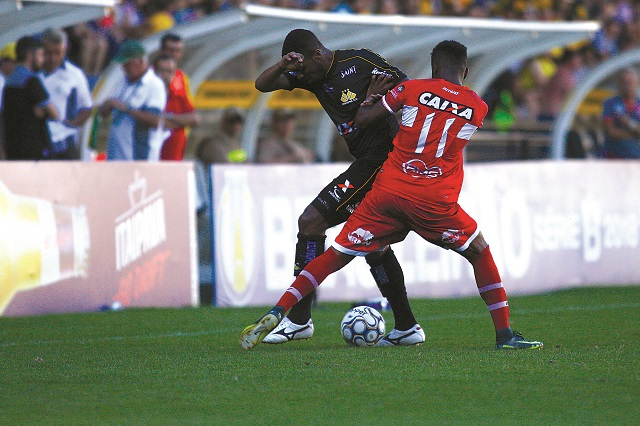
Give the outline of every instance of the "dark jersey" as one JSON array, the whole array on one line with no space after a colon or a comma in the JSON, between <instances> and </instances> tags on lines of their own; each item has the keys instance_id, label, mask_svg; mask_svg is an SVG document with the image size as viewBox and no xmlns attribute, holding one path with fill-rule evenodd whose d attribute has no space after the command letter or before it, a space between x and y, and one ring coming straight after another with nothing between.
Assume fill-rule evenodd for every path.
<instances>
[{"instance_id":1,"label":"dark jersey","mask_svg":"<svg viewBox=\"0 0 640 426\"><path fill-rule=\"evenodd\" d=\"M45 105L49 97L42 84L33 72L23 66L18 66L7 80L3 94L3 105L2 118L4 122L7 159L14 160L38 160L46 158L51 147L49 131L45 120L35 116L33 107Z\"/></svg>"},{"instance_id":2,"label":"dark jersey","mask_svg":"<svg viewBox=\"0 0 640 426\"><path fill-rule=\"evenodd\" d=\"M314 93L323 108L335 124L339 132L344 138L347 143L350 153L356 158L371 154L386 153L391 149L393 136L397 133L398 127L397 122L393 116L365 129L358 129L353 124L353 120L359 108L360 103L365 99L372 75L378 74L391 76L395 84L407 78L405 74L397 68L390 65L382 57L367 49L353 50L335 50L333 60L324 80L317 82L311 82L297 79L294 71L285 73L291 84L291 88L301 88Z\"/></svg>"}]
</instances>

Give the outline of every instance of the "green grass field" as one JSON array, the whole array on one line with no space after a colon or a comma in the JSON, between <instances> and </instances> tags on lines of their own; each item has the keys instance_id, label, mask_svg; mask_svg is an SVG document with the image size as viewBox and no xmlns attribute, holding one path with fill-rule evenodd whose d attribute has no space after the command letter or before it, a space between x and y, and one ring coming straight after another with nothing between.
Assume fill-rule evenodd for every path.
<instances>
[{"instance_id":1,"label":"green grass field","mask_svg":"<svg viewBox=\"0 0 640 426\"><path fill-rule=\"evenodd\" d=\"M544 341L545 347L537 351L495 351L493 329L487 309L479 297L453 300L412 300L415 313L428 335L425 346L394 348L352 348L342 341L338 325L349 304L322 304L314 312L316 334L312 340L275 346L263 344L248 352L242 351L237 342L241 329L264 313L264 308L228 309L146 309L99 313L0 319L0 425L69 424L403 424L570 424L583 425L638 424L640 420L640 286L573 290L542 295L510 298L512 325L527 337ZM389 330L393 326L390 312L384 312Z\"/></svg>"}]
</instances>

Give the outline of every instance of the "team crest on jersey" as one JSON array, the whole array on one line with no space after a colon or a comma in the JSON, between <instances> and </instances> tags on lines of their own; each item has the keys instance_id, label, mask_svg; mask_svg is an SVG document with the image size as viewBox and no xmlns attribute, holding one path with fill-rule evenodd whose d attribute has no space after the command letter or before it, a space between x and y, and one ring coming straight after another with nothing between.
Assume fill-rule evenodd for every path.
<instances>
[{"instance_id":1,"label":"team crest on jersey","mask_svg":"<svg viewBox=\"0 0 640 426\"><path fill-rule=\"evenodd\" d=\"M350 242L356 245L362 245L367 246L371 244L371 240L375 237L370 231L365 230L361 228L356 229L358 230L353 231L348 234L348 238Z\"/></svg>"},{"instance_id":2,"label":"team crest on jersey","mask_svg":"<svg viewBox=\"0 0 640 426\"><path fill-rule=\"evenodd\" d=\"M349 104L356 101L358 96L354 93L349 90L351 89L346 89L342 91L340 101L341 99L342 105L344 105Z\"/></svg>"},{"instance_id":3,"label":"team crest on jersey","mask_svg":"<svg viewBox=\"0 0 640 426\"><path fill-rule=\"evenodd\" d=\"M450 229L442 233L441 239L444 243L448 244L452 244L458 241L464 233L464 230L460 230Z\"/></svg>"},{"instance_id":4,"label":"team crest on jersey","mask_svg":"<svg viewBox=\"0 0 640 426\"><path fill-rule=\"evenodd\" d=\"M419 96L418 101L422 104L437 110L446 111L463 118L472 121L474 112L473 108L454 102L429 92L424 92Z\"/></svg>"}]
</instances>

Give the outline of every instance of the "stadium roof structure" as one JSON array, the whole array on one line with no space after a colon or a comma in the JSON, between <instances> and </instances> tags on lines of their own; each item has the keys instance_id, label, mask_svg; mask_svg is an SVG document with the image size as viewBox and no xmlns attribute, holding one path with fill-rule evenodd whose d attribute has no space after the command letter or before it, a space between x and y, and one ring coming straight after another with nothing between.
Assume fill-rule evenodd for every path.
<instances>
[{"instance_id":1,"label":"stadium roof structure","mask_svg":"<svg viewBox=\"0 0 640 426\"><path fill-rule=\"evenodd\" d=\"M115 6L120 0L34 0L30 1L10 0L0 0L0 46L18 40L21 36L36 34L50 27L60 28L95 19L105 15L105 8Z\"/></svg>"},{"instance_id":2,"label":"stadium roof structure","mask_svg":"<svg viewBox=\"0 0 640 426\"><path fill-rule=\"evenodd\" d=\"M482 95L499 75L514 64L553 49L591 38L600 27L598 22L541 22L449 17L360 15L302 11L253 5L247 5L242 9L213 15L191 24L175 27L171 31L182 36L190 53L182 68L189 75L194 91L228 62L248 52L259 51L263 62L256 67L261 70L276 62L285 36L293 29L306 28L316 33L325 46L331 49L366 47L378 53L394 64L400 64L404 72L412 78L431 77L430 52L437 43L446 39L456 39L467 46L470 65L470 74L465 83ZM271 94L261 94L247 115L242 142L252 159L255 152L255 146L262 117ZM319 117L316 130L317 150L321 159L328 160L335 129L326 114L322 113ZM158 49L161 33L143 41L150 52ZM110 93L112 77L107 73L97 97Z\"/></svg>"}]
</instances>

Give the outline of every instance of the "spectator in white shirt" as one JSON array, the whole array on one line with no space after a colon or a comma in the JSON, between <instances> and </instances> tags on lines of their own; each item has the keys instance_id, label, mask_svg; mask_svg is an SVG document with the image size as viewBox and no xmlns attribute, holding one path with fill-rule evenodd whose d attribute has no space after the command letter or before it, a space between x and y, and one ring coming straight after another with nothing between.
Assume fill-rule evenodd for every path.
<instances>
[{"instance_id":1,"label":"spectator in white shirt","mask_svg":"<svg viewBox=\"0 0 640 426\"><path fill-rule=\"evenodd\" d=\"M48 119L47 123L51 138L52 148L51 159L68 160L79 160L81 156L79 128L90 118L93 103L87 79L83 71L66 59L68 43L66 32L55 29L48 29L43 33L42 40L45 51L45 57L43 68L38 75L49 95L52 102L60 114L57 121Z\"/></svg>"},{"instance_id":2,"label":"spectator in white shirt","mask_svg":"<svg viewBox=\"0 0 640 426\"><path fill-rule=\"evenodd\" d=\"M114 92L115 96L104 102L99 108L99 112L102 117L112 114L112 119L107 142L107 160L148 160L157 161L160 157L160 151L163 143L170 133L162 128L162 115L166 106L167 96L165 85L149 66L148 58L144 47L139 41L129 40L121 44L114 60L122 65L124 73L120 81L116 83Z\"/></svg>"}]
</instances>

